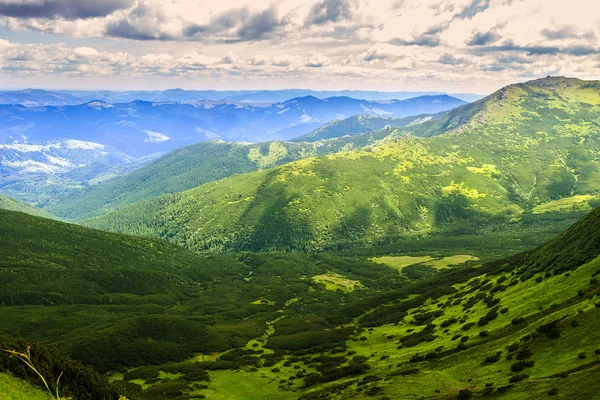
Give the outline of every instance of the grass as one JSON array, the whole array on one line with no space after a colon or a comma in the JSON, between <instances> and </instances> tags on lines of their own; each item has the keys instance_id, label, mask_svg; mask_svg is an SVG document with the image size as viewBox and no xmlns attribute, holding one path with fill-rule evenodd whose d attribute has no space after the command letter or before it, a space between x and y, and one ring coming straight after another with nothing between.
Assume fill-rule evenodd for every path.
<instances>
[{"instance_id":1,"label":"grass","mask_svg":"<svg viewBox=\"0 0 600 400\"><path fill-rule=\"evenodd\" d=\"M592 208L589 203L589 201L595 198L593 195L578 195L551 201L537 206L532 209L533 214L539 214L556 211L561 212L568 211L572 209L585 210L591 210Z\"/></svg>"},{"instance_id":2,"label":"grass","mask_svg":"<svg viewBox=\"0 0 600 400\"><path fill-rule=\"evenodd\" d=\"M474 256L470 255L455 255L453 256L449 256L438 259L431 261L425 263L425 265L431 266L437 269L446 268L450 266L457 266L465 263L469 261L478 261L479 257Z\"/></svg>"},{"instance_id":3,"label":"grass","mask_svg":"<svg viewBox=\"0 0 600 400\"><path fill-rule=\"evenodd\" d=\"M416 264L421 264L433 260L434 258L430 256L383 256L381 257L376 257L371 259L373 262L380 263L393 268L399 271L408 266Z\"/></svg>"},{"instance_id":4,"label":"grass","mask_svg":"<svg viewBox=\"0 0 600 400\"><path fill-rule=\"evenodd\" d=\"M49 394L40 388L29 383L21 379L16 378L12 374L4 372L0 372L0 399L5 400L47 400L54 399Z\"/></svg>"},{"instance_id":5,"label":"grass","mask_svg":"<svg viewBox=\"0 0 600 400\"><path fill-rule=\"evenodd\" d=\"M240 399L254 400L275 399L287 400L288 399L297 399L298 395L290 391L286 391L278 389L278 381L284 376L268 371L264 371L259 374L242 371L235 372L225 371L216 371L211 374L211 383L209 389L197 391L199 393L204 394L207 399L221 400Z\"/></svg>"},{"instance_id":6,"label":"grass","mask_svg":"<svg viewBox=\"0 0 600 400\"><path fill-rule=\"evenodd\" d=\"M385 265L395 269L400 272L405 268L412 265L423 265L432 267L437 269L441 269L462 264L468 261L475 261L479 260L479 257L468 255L455 255L451 256L442 257L426 256L389 256L375 257L370 259L371 261Z\"/></svg>"},{"instance_id":7,"label":"grass","mask_svg":"<svg viewBox=\"0 0 600 400\"><path fill-rule=\"evenodd\" d=\"M344 292L351 292L360 287L361 283L357 280L353 280L338 274L329 272L331 273L312 276L312 280L317 283L324 284L326 289L330 291L336 291L340 290Z\"/></svg>"}]
</instances>

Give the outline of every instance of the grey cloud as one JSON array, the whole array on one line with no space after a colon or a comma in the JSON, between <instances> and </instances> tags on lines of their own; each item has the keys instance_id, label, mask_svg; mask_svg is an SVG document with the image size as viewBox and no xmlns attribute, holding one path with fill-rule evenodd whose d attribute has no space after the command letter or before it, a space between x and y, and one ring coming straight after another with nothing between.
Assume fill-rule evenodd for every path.
<instances>
[{"instance_id":1,"label":"grey cloud","mask_svg":"<svg viewBox=\"0 0 600 400\"><path fill-rule=\"evenodd\" d=\"M163 22L165 19L164 15L159 11L142 4L137 7L126 16L115 22L111 22L106 26L105 31L106 36L137 40L170 40L174 38L158 31L157 23Z\"/></svg>"},{"instance_id":2,"label":"grey cloud","mask_svg":"<svg viewBox=\"0 0 600 400\"><path fill-rule=\"evenodd\" d=\"M250 17L250 13L247 7L243 7L241 8L229 10L216 16L206 25L193 24L183 29L183 34L188 37L194 36L199 33L219 33L233 28L239 25Z\"/></svg>"},{"instance_id":3,"label":"grey cloud","mask_svg":"<svg viewBox=\"0 0 600 400\"><path fill-rule=\"evenodd\" d=\"M490 5L490 0L472 0L470 4L465 7L458 13L453 17L461 19L470 19L479 13L484 11L488 9Z\"/></svg>"},{"instance_id":4,"label":"grey cloud","mask_svg":"<svg viewBox=\"0 0 600 400\"><path fill-rule=\"evenodd\" d=\"M466 43L467 45L472 46L483 46L495 42L501 38L496 32L490 31L484 33L480 32L476 32Z\"/></svg>"},{"instance_id":5,"label":"grey cloud","mask_svg":"<svg viewBox=\"0 0 600 400\"><path fill-rule=\"evenodd\" d=\"M512 54L508 55L504 55L497 58L497 61L503 64L532 64L533 60L530 58L525 57L517 54Z\"/></svg>"},{"instance_id":6,"label":"grey cloud","mask_svg":"<svg viewBox=\"0 0 600 400\"><path fill-rule=\"evenodd\" d=\"M594 54L598 54L599 50L594 48L590 46L574 46L564 49L563 51L570 55L577 56L584 56Z\"/></svg>"},{"instance_id":7,"label":"grey cloud","mask_svg":"<svg viewBox=\"0 0 600 400\"><path fill-rule=\"evenodd\" d=\"M384 60L388 58L388 56L389 55L380 53L377 49L372 49L368 51L367 51L362 58L364 61L369 62L379 60Z\"/></svg>"},{"instance_id":8,"label":"grey cloud","mask_svg":"<svg viewBox=\"0 0 600 400\"><path fill-rule=\"evenodd\" d=\"M304 25L321 25L330 22L335 22L351 18L352 14L352 3L348 0L323 0L312 7L306 20Z\"/></svg>"},{"instance_id":9,"label":"grey cloud","mask_svg":"<svg viewBox=\"0 0 600 400\"><path fill-rule=\"evenodd\" d=\"M413 37L412 40L401 39L397 38L390 40L389 43L400 46L416 46L433 47L437 47L440 43L440 39L439 34L443 32L448 29L450 23L443 23L436 25L432 26L426 29L423 33Z\"/></svg>"},{"instance_id":10,"label":"grey cloud","mask_svg":"<svg viewBox=\"0 0 600 400\"><path fill-rule=\"evenodd\" d=\"M546 29L542 30L541 34L546 38L550 40L573 39L593 39L596 37L593 31L589 31L581 35L576 32L576 28L572 26L566 26L556 29Z\"/></svg>"},{"instance_id":11,"label":"grey cloud","mask_svg":"<svg viewBox=\"0 0 600 400\"><path fill-rule=\"evenodd\" d=\"M459 65L464 64L464 59L458 58L450 54L445 54L440 57L439 56L438 62L442 64L449 65Z\"/></svg>"},{"instance_id":12,"label":"grey cloud","mask_svg":"<svg viewBox=\"0 0 600 400\"><path fill-rule=\"evenodd\" d=\"M583 56L599 53L598 49L588 46L574 46L568 47L546 46L522 46L516 45L512 42L508 41L498 46L479 47L471 52L476 53L507 52L518 52L525 53L526 56L551 55L556 55L563 54L575 56Z\"/></svg>"},{"instance_id":13,"label":"grey cloud","mask_svg":"<svg viewBox=\"0 0 600 400\"><path fill-rule=\"evenodd\" d=\"M277 17L273 8L270 8L266 10L250 16L240 27L237 32L240 41L249 41L262 39L268 36L274 32L280 24L280 22Z\"/></svg>"},{"instance_id":14,"label":"grey cloud","mask_svg":"<svg viewBox=\"0 0 600 400\"><path fill-rule=\"evenodd\" d=\"M4 0L0 0L0 15L18 18L35 18L56 19L60 18L69 20L84 19L107 16L118 10L129 8L135 0L45 0L37 1L25 0L18 2Z\"/></svg>"},{"instance_id":15,"label":"grey cloud","mask_svg":"<svg viewBox=\"0 0 600 400\"><path fill-rule=\"evenodd\" d=\"M230 43L259 40L270 37L280 27L286 23L277 17L275 9L272 7L261 12L251 13L246 6L241 8L230 10L220 14L204 25L194 24L188 26L183 29L183 35L190 38L195 37L200 40L203 34L209 35L214 34L225 33L235 28L235 37L224 41Z\"/></svg>"},{"instance_id":16,"label":"grey cloud","mask_svg":"<svg viewBox=\"0 0 600 400\"><path fill-rule=\"evenodd\" d=\"M440 44L440 40L439 36L435 35L427 35L423 34L413 38L413 40L408 40L400 39L396 38L389 41L390 44L401 46L416 46L435 47Z\"/></svg>"}]
</instances>

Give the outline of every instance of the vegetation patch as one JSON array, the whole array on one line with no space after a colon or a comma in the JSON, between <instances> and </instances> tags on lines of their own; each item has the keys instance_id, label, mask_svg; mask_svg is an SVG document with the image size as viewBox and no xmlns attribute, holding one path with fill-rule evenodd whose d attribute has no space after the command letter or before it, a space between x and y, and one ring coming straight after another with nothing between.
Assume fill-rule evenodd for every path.
<instances>
[{"instance_id":1,"label":"vegetation patch","mask_svg":"<svg viewBox=\"0 0 600 400\"><path fill-rule=\"evenodd\" d=\"M350 292L362 287L361 282L357 280L353 280L343 276L336 273L329 272L326 274L316 275L312 277L312 280L317 283L324 284L326 289L330 291L337 291Z\"/></svg>"}]
</instances>

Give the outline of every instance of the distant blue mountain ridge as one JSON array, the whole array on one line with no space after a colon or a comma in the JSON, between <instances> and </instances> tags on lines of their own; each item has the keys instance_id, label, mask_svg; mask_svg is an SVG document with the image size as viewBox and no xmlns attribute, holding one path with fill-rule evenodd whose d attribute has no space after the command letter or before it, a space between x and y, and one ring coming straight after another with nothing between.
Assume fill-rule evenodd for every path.
<instances>
[{"instance_id":1,"label":"distant blue mountain ridge","mask_svg":"<svg viewBox=\"0 0 600 400\"><path fill-rule=\"evenodd\" d=\"M480 99L483 95L468 93L449 93L430 91L419 92L415 91L402 91L392 92L352 90L332 91L321 91L302 89L220 91L214 90L194 90L174 89L149 91L135 90L131 91L97 90L58 90L26 89L20 90L0 91L0 104L45 105L73 105L82 104L94 100L99 100L109 103L126 103L138 100L157 102L173 101L178 102L200 101L204 100L242 102L264 102L271 103L284 102L290 99L311 96L321 99L332 97L349 97L365 100L401 100L423 96L432 96L446 94L464 101L470 102Z\"/></svg>"}]
</instances>

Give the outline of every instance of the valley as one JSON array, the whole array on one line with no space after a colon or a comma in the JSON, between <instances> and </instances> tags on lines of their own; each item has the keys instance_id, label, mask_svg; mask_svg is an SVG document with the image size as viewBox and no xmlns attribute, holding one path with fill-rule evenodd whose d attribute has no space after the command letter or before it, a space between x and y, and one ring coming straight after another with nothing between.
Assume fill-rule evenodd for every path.
<instances>
[{"instance_id":1,"label":"valley","mask_svg":"<svg viewBox=\"0 0 600 400\"><path fill-rule=\"evenodd\" d=\"M26 153L57 162L52 185L39 184L33 169L31 181L11 181L2 188L43 208L0 195L0 348L29 351L53 389L76 399L184 400L199 399L406 399L535 398L594 399L600 389L600 340L597 327L600 309L600 200L599 83L568 78L550 77L505 87L477 101L445 111L399 118L363 115L330 122L295 139L249 143L206 140L161 155L148 148L134 159L110 144L95 145L75 139L47 144L3 144L3 157L17 167ZM37 374L4 352L0 357L0 387L19 397L48 399ZM70 157L88 165L72 169L56 160ZM81 188L83 179L94 183Z\"/></svg>"}]
</instances>

